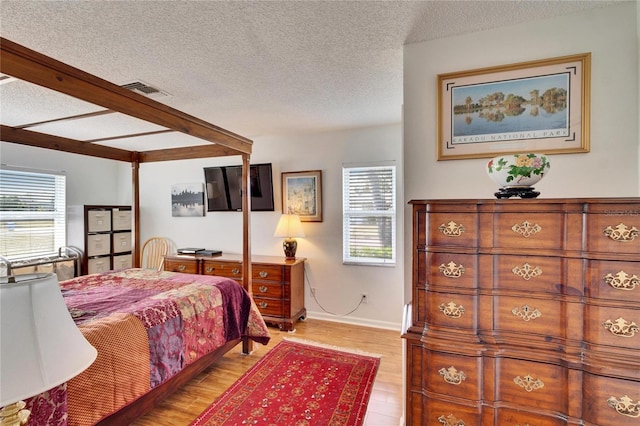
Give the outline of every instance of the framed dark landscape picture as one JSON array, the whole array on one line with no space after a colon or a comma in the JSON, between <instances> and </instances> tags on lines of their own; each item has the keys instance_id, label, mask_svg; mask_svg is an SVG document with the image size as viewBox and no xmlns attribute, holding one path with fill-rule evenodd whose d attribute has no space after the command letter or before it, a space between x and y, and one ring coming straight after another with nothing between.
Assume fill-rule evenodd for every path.
<instances>
[{"instance_id":1,"label":"framed dark landscape picture","mask_svg":"<svg viewBox=\"0 0 640 426\"><path fill-rule=\"evenodd\" d=\"M590 108L590 53L438 75L438 160L491 157L506 153L540 152L547 154L589 152Z\"/></svg>"},{"instance_id":2,"label":"framed dark landscape picture","mask_svg":"<svg viewBox=\"0 0 640 426\"><path fill-rule=\"evenodd\" d=\"M205 215L204 194L204 187L203 183L188 183L184 184L175 184L171 186L172 217L192 217L203 216Z\"/></svg>"}]
</instances>

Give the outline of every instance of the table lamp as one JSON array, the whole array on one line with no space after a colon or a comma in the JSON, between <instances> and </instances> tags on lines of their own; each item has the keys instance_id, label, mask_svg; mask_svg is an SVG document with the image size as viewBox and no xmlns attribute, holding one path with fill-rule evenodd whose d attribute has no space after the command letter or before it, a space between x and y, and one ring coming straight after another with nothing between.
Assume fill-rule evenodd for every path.
<instances>
[{"instance_id":1,"label":"table lamp","mask_svg":"<svg viewBox=\"0 0 640 426\"><path fill-rule=\"evenodd\" d=\"M92 364L97 355L97 351L84 337L74 322L66 306L55 273L41 273L4 277L0 278L0 407L4 407L0 412L0 426L25 424L29 415L22 400L37 395L66 382L80 373Z\"/></svg>"},{"instance_id":2,"label":"table lamp","mask_svg":"<svg viewBox=\"0 0 640 426\"><path fill-rule=\"evenodd\" d=\"M304 237L304 234L299 216L292 214L283 214L280 219L274 234L275 237L284 237L283 247L286 259L291 260L295 259L295 255L297 248L297 242L294 237Z\"/></svg>"}]
</instances>

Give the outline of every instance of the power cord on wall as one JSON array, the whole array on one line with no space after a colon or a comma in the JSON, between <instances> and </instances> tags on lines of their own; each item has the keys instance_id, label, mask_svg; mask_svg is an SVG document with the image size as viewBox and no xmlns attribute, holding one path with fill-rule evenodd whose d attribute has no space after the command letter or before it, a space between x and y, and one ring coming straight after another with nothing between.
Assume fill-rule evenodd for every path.
<instances>
[{"instance_id":1,"label":"power cord on wall","mask_svg":"<svg viewBox=\"0 0 640 426\"><path fill-rule=\"evenodd\" d=\"M350 311L344 314L338 314L330 311L324 308L319 301L316 296L315 288L311 286L308 276L307 271L307 267L306 262L304 266L305 272L305 280L309 288L309 291L318 306L325 312L331 315L339 317L344 317L349 315L356 311L364 302L367 297L363 294L360 300L356 307Z\"/></svg>"}]
</instances>

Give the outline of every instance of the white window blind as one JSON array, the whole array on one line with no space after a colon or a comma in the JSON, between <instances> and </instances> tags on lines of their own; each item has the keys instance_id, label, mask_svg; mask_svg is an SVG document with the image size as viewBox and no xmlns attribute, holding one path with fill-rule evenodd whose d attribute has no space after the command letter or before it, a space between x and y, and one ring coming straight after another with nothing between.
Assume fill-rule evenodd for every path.
<instances>
[{"instance_id":1,"label":"white window blind","mask_svg":"<svg viewBox=\"0 0 640 426\"><path fill-rule=\"evenodd\" d=\"M66 200L65 190L66 178L63 174L43 173L3 168L0 171L0 255L12 260L51 255L57 252L58 248L66 245L66 226L65 222Z\"/></svg>"},{"instance_id":2,"label":"white window blind","mask_svg":"<svg viewBox=\"0 0 640 426\"><path fill-rule=\"evenodd\" d=\"M371 167L343 167L343 262L348 263L377 265L386 264L391 265L396 263L396 185L395 166L373 166Z\"/></svg>"}]
</instances>

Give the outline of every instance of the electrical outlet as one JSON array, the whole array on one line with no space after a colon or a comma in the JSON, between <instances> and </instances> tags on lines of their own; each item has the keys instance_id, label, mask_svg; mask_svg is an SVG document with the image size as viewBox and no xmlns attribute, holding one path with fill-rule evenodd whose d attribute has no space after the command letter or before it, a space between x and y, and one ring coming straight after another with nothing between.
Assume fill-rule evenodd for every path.
<instances>
[{"instance_id":1,"label":"electrical outlet","mask_svg":"<svg viewBox=\"0 0 640 426\"><path fill-rule=\"evenodd\" d=\"M362 303L366 304L367 302L367 295L366 293L362 293L361 295L361 299Z\"/></svg>"}]
</instances>

